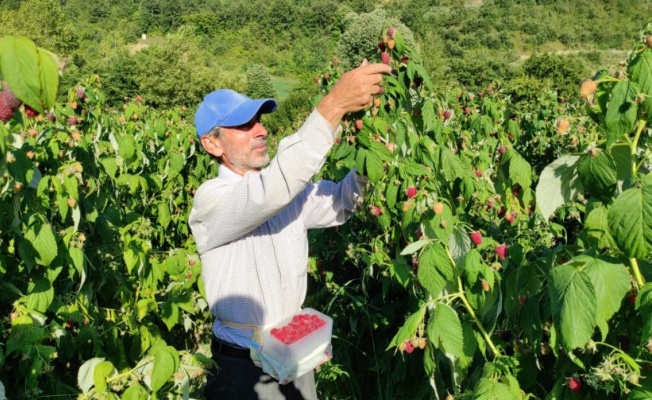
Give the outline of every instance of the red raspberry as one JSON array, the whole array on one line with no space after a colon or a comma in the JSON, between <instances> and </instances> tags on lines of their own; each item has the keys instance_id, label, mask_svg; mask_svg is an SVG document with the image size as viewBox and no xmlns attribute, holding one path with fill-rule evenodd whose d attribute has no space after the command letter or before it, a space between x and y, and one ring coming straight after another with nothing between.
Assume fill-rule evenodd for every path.
<instances>
[{"instance_id":1,"label":"red raspberry","mask_svg":"<svg viewBox=\"0 0 652 400\"><path fill-rule=\"evenodd\" d=\"M20 106L22 102L17 98L16 97L7 85L5 84L0 97L3 97L6 102L7 106L9 106L14 112Z\"/></svg>"},{"instance_id":2,"label":"red raspberry","mask_svg":"<svg viewBox=\"0 0 652 400\"><path fill-rule=\"evenodd\" d=\"M0 96L0 120L3 122L7 122L11 118L14 113L14 111L7 103L7 102L3 96Z\"/></svg>"},{"instance_id":3,"label":"red raspberry","mask_svg":"<svg viewBox=\"0 0 652 400\"><path fill-rule=\"evenodd\" d=\"M582 388L582 384L581 383L578 379L571 377L569 377L567 383L568 381L568 386L572 393L578 393L580 392Z\"/></svg>"},{"instance_id":4,"label":"red raspberry","mask_svg":"<svg viewBox=\"0 0 652 400\"><path fill-rule=\"evenodd\" d=\"M481 232L477 231L470 233L470 235L471 239L476 246L479 246L482 242L483 237L482 236Z\"/></svg>"},{"instance_id":5,"label":"red raspberry","mask_svg":"<svg viewBox=\"0 0 652 400\"><path fill-rule=\"evenodd\" d=\"M27 105L25 105L25 113L27 117L32 118L36 117L39 114L38 111L34 110L34 109Z\"/></svg>"},{"instance_id":6,"label":"red raspberry","mask_svg":"<svg viewBox=\"0 0 652 400\"><path fill-rule=\"evenodd\" d=\"M500 260L504 260L507 258L508 254L508 248L505 244L501 244L497 246L496 245L495 251L497 255Z\"/></svg>"},{"instance_id":7,"label":"red raspberry","mask_svg":"<svg viewBox=\"0 0 652 400\"><path fill-rule=\"evenodd\" d=\"M383 64L389 64L390 56L388 53L382 53L381 56L381 60Z\"/></svg>"},{"instance_id":8,"label":"red raspberry","mask_svg":"<svg viewBox=\"0 0 652 400\"><path fill-rule=\"evenodd\" d=\"M405 351L409 354L410 354L414 351L414 347L411 342L410 340L406 340L405 343Z\"/></svg>"},{"instance_id":9,"label":"red raspberry","mask_svg":"<svg viewBox=\"0 0 652 400\"><path fill-rule=\"evenodd\" d=\"M417 189L415 186L411 186L407 188L406 193L407 197L409 198L413 198L417 193Z\"/></svg>"}]
</instances>

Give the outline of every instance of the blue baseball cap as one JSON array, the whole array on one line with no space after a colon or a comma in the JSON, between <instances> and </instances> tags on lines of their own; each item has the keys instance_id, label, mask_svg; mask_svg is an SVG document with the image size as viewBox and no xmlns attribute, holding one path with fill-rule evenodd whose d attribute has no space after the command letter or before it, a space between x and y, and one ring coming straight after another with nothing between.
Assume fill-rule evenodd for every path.
<instances>
[{"instance_id":1,"label":"blue baseball cap","mask_svg":"<svg viewBox=\"0 0 652 400\"><path fill-rule=\"evenodd\" d=\"M216 127L234 127L247 123L259 113L270 113L276 110L277 106L277 102L273 99L269 98L263 99L253 99L232 90L226 89L221 89L210 93L204 97L195 114L195 125L197 133L200 138Z\"/></svg>"}]
</instances>

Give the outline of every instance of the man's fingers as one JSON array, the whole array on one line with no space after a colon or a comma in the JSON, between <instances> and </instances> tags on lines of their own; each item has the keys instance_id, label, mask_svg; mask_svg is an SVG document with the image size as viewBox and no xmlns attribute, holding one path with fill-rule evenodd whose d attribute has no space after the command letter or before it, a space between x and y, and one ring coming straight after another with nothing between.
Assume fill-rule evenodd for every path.
<instances>
[{"instance_id":1,"label":"man's fingers","mask_svg":"<svg viewBox=\"0 0 652 400\"><path fill-rule=\"evenodd\" d=\"M365 58L364 58L361 64L361 66L365 66L369 64L368 60Z\"/></svg>"}]
</instances>

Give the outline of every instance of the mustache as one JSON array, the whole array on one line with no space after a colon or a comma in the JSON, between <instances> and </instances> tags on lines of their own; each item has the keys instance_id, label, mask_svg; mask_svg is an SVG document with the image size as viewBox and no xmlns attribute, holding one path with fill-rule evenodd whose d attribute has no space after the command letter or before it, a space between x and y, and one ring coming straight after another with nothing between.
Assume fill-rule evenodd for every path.
<instances>
[{"instance_id":1,"label":"mustache","mask_svg":"<svg viewBox=\"0 0 652 400\"><path fill-rule=\"evenodd\" d=\"M252 148L256 148L260 147L268 145L267 144L267 140L265 139L260 139L252 143Z\"/></svg>"}]
</instances>

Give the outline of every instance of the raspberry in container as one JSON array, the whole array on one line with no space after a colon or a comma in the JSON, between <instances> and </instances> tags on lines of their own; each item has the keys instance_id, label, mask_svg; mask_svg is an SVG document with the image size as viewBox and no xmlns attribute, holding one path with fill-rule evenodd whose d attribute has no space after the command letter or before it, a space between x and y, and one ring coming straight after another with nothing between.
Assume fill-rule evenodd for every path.
<instances>
[{"instance_id":1,"label":"raspberry in container","mask_svg":"<svg viewBox=\"0 0 652 400\"><path fill-rule=\"evenodd\" d=\"M263 370L284 384L292 381L329 360L332 356L331 338L332 334L332 319L325 315L311 308L305 308L294 315L271 326L263 328L260 333L258 359L262 363Z\"/></svg>"}]
</instances>

